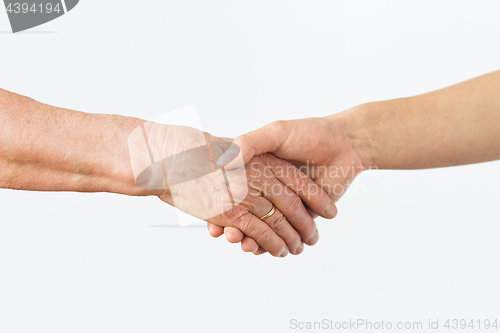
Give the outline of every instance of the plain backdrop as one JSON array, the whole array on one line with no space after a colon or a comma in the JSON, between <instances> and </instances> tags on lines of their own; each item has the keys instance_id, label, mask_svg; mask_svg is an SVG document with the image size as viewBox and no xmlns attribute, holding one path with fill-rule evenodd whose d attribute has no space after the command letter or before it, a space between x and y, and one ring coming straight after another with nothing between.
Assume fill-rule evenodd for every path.
<instances>
[{"instance_id":1,"label":"plain backdrop","mask_svg":"<svg viewBox=\"0 0 500 333\"><path fill-rule=\"evenodd\" d=\"M280 259L243 253L239 246L209 236L205 228L158 228L151 225L178 225L176 211L156 198L136 198L109 194L39 193L0 190L0 332L289 332L292 318L302 322L326 320L419 321L455 319L500 319L499 255L500 219L500 161L478 165L419 171L379 171L362 174L339 204L339 216L332 221L318 219L320 242L299 256ZM94 113L114 113L149 119L170 110L195 103L204 129L216 135L233 137L275 120L328 115L365 102L408 96L435 90L500 68L500 4L496 1L129 1L82 0L68 15L23 33L11 34L6 12L0 9L0 87L49 104Z\"/></svg>"}]
</instances>

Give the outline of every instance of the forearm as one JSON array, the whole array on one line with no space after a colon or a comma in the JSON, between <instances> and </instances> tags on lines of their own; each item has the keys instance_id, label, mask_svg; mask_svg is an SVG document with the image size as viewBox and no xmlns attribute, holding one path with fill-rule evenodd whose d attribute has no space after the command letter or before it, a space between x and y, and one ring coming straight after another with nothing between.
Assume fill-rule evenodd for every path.
<instances>
[{"instance_id":1,"label":"forearm","mask_svg":"<svg viewBox=\"0 0 500 333\"><path fill-rule=\"evenodd\" d=\"M376 167L382 169L414 169L440 167L476 163L500 159L500 70L450 87L422 95L394 100L366 104L327 118L333 121L341 123L356 149L360 151L367 167Z\"/></svg>"},{"instance_id":2,"label":"forearm","mask_svg":"<svg viewBox=\"0 0 500 333\"><path fill-rule=\"evenodd\" d=\"M130 166L127 141L129 133L140 124L141 120L119 116L90 114L49 106L19 95L0 89L0 187L12 189L46 191L111 192L132 195L146 195L150 194L136 186Z\"/></svg>"}]
</instances>

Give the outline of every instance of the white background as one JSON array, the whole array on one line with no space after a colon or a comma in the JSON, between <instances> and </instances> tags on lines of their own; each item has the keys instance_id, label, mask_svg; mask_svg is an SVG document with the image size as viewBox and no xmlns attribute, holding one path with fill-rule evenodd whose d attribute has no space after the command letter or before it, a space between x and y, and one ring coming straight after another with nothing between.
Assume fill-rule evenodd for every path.
<instances>
[{"instance_id":1,"label":"white background","mask_svg":"<svg viewBox=\"0 0 500 333\"><path fill-rule=\"evenodd\" d=\"M500 189L499 161L478 165L425 171L382 171L363 174L339 203L339 215L334 221L318 220L321 241L299 256L280 259L243 253L237 245L229 245L224 238L213 240L204 229L154 228L150 225L178 223L174 209L154 198L135 198L109 194L35 193L0 190L0 332L289 332L291 319L302 321L365 319L376 321L419 321L455 319L500 319L499 214ZM83 1L65 16L24 33L12 35L6 13L0 9L0 87L55 105L95 113L115 113L147 118L187 105L196 104L205 130L220 136L235 136L275 120L332 114L364 102L414 95L447 86L500 68L500 4L496 1L210 1Z\"/></svg>"}]
</instances>

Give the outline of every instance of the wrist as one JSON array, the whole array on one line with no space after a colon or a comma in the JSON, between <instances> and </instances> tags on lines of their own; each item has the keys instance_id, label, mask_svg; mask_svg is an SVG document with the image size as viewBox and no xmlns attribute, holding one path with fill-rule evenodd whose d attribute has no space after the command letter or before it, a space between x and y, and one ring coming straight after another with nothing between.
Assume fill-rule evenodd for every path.
<instances>
[{"instance_id":1,"label":"wrist","mask_svg":"<svg viewBox=\"0 0 500 333\"><path fill-rule=\"evenodd\" d=\"M131 158L138 158L130 155L129 139L132 132L142 125L146 121L135 118L112 115L90 115L99 118L97 121L101 124L105 131L109 131L107 135L103 135L104 140L99 156L107 156L96 164L93 173L98 179L104 183L105 191L110 193L123 194L133 196L160 196L164 194L165 190L157 190L141 188L137 185L134 173L132 169L132 163Z\"/></svg>"},{"instance_id":2,"label":"wrist","mask_svg":"<svg viewBox=\"0 0 500 333\"><path fill-rule=\"evenodd\" d=\"M374 158L372 150L372 142L370 134L369 121L368 117L371 106L370 104L364 104L352 108L340 113L331 115L324 118L331 126L334 132L338 133L348 140L348 148L359 160L364 170L367 170L374 167Z\"/></svg>"},{"instance_id":3,"label":"wrist","mask_svg":"<svg viewBox=\"0 0 500 333\"><path fill-rule=\"evenodd\" d=\"M145 154L137 153L137 147L134 148L130 146L131 136L135 135L139 132L143 133L140 127L144 125L145 121L140 119L117 116L113 116L117 118L116 123L119 134L115 136L117 145L113 159L114 159L113 176L117 181L116 188L116 193L134 196L163 196L167 194L168 190L164 189L150 189L139 186L136 181L138 170L134 169L133 165L138 165L149 166L151 162L147 153L140 151ZM141 158L141 162L136 160Z\"/></svg>"}]
</instances>

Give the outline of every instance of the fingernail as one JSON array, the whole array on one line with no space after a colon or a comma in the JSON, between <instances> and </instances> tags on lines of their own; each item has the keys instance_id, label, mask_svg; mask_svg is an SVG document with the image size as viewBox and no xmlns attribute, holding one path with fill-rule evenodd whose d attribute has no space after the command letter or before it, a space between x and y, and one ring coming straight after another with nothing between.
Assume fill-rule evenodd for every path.
<instances>
[{"instance_id":1,"label":"fingernail","mask_svg":"<svg viewBox=\"0 0 500 333\"><path fill-rule=\"evenodd\" d=\"M328 206L325 210L325 216L327 216L329 218L333 218L337 215L338 211L336 206L331 200Z\"/></svg>"},{"instance_id":2,"label":"fingernail","mask_svg":"<svg viewBox=\"0 0 500 333\"><path fill-rule=\"evenodd\" d=\"M316 244L319 239L319 235L318 230L316 230L313 236L308 239L310 240L307 240L306 244L307 244L311 246L315 244Z\"/></svg>"},{"instance_id":3,"label":"fingernail","mask_svg":"<svg viewBox=\"0 0 500 333\"><path fill-rule=\"evenodd\" d=\"M286 249L281 253L280 257L286 257L289 253L288 249Z\"/></svg>"},{"instance_id":4,"label":"fingernail","mask_svg":"<svg viewBox=\"0 0 500 333\"><path fill-rule=\"evenodd\" d=\"M220 167L222 167L230 162L235 159L238 155L238 151L232 147L231 147L217 160L216 164Z\"/></svg>"},{"instance_id":5,"label":"fingernail","mask_svg":"<svg viewBox=\"0 0 500 333\"><path fill-rule=\"evenodd\" d=\"M297 255L302 253L304 249L304 246L302 242L301 242L299 246L296 249L294 254Z\"/></svg>"}]
</instances>

